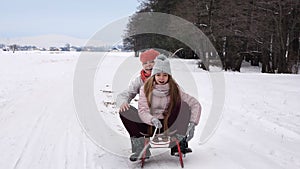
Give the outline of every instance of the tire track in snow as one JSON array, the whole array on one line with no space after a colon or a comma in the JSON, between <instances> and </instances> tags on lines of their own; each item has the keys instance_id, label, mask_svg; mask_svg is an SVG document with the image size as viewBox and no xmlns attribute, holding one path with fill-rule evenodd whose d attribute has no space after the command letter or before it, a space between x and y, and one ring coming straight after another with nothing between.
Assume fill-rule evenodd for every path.
<instances>
[{"instance_id":1,"label":"tire track in snow","mask_svg":"<svg viewBox=\"0 0 300 169\"><path fill-rule=\"evenodd\" d=\"M68 126L65 136L65 155L64 168L67 169L68 167L68 150L69 136L69 132L70 126Z\"/></svg>"},{"instance_id":2,"label":"tire track in snow","mask_svg":"<svg viewBox=\"0 0 300 169\"><path fill-rule=\"evenodd\" d=\"M69 145L70 141L70 129L71 127L70 122L69 122L65 136L65 144L64 148L65 146L65 150L64 153L65 151L65 155L64 168L66 169L70 167L68 167L69 165L69 158L68 160L69 156L69 149L70 143Z\"/></svg>"},{"instance_id":3,"label":"tire track in snow","mask_svg":"<svg viewBox=\"0 0 300 169\"><path fill-rule=\"evenodd\" d=\"M66 130L64 136L64 149L63 153L64 163L63 169L73 169L77 168L79 169L83 168L87 168L88 164L88 157L87 159L88 153L87 148L86 137L85 135L80 129L77 125L77 123L74 123L75 118L74 120L70 120L66 128Z\"/></svg>"},{"instance_id":4,"label":"tire track in snow","mask_svg":"<svg viewBox=\"0 0 300 169\"><path fill-rule=\"evenodd\" d=\"M24 158L24 155L28 149L28 147L30 143L34 138L39 137L41 131L39 132L37 132L38 127L41 123L43 118L45 119L49 114L45 114L44 112L46 111L43 111L40 115L39 117L34 124L30 133L27 137L27 139L22 151L19 156L15 163L13 168L16 169L17 169Z\"/></svg>"},{"instance_id":5,"label":"tire track in snow","mask_svg":"<svg viewBox=\"0 0 300 169\"><path fill-rule=\"evenodd\" d=\"M88 165L87 156L87 145L85 137L84 138L85 135L84 134L82 135L83 139L83 152L84 164L83 168L84 166L84 169L86 169Z\"/></svg>"}]
</instances>

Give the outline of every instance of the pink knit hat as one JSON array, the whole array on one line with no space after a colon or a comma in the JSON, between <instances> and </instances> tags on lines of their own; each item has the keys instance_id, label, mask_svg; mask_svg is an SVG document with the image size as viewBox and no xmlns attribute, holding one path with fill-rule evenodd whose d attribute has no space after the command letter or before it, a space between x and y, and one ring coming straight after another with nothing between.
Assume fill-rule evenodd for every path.
<instances>
[{"instance_id":1,"label":"pink knit hat","mask_svg":"<svg viewBox=\"0 0 300 169\"><path fill-rule=\"evenodd\" d=\"M148 49L150 50L147 50L141 53L140 57L140 61L143 63L145 63L145 62L154 60L160 53L157 51L153 49Z\"/></svg>"}]
</instances>

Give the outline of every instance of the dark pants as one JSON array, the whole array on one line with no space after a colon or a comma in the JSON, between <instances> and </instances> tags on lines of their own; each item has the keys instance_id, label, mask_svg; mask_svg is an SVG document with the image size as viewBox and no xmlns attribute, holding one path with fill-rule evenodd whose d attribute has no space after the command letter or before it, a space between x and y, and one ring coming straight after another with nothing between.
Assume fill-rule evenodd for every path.
<instances>
[{"instance_id":1,"label":"dark pants","mask_svg":"<svg viewBox=\"0 0 300 169\"><path fill-rule=\"evenodd\" d=\"M168 126L169 132L175 131L176 129L176 134L179 134L185 136L190 119L191 113L189 106L185 102L181 102L181 104L176 105L176 106L169 117L168 122ZM148 134L149 130L149 127L153 127L147 124L143 123L138 114L138 110L134 107L130 106L129 110L120 113L120 117L126 129L129 133L130 137L143 137L143 134L140 133ZM163 125L163 120L160 120ZM161 132L163 132L163 128L162 127Z\"/></svg>"},{"instance_id":2,"label":"dark pants","mask_svg":"<svg viewBox=\"0 0 300 169\"><path fill-rule=\"evenodd\" d=\"M179 134L185 136L187 131L188 126L190 121L191 113L191 111L187 103L183 102L181 102L181 104L176 105L175 110L174 108L168 120L168 127L170 132L177 130L176 134Z\"/></svg>"},{"instance_id":3,"label":"dark pants","mask_svg":"<svg viewBox=\"0 0 300 169\"><path fill-rule=\"evenodd\" d=\"M149 125L145 124L140 118L138 114L138 110L135 107L131 106L129 106L131 107L127 110L123 112L120 112L120 116L121 120L123 123L131 138L132 137L140 137L144 136L140 133L147 133Z\"/></svg>"}]
</instances>

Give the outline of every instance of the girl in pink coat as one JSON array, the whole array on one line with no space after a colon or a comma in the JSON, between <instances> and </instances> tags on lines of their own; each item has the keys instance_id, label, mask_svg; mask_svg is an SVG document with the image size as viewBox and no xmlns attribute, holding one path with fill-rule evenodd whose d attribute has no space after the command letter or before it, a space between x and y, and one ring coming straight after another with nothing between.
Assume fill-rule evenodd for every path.
<instances>
[{"instance_id":1,"label":"girl in pink coat","mask_svg":"<svg viewBox=\"0 0 300 169\"><path fill-rule=\"evenodd\" d=\"M169 60L162 54L156 57L154 68L153 66L151 77L148 78L144 85L140 90L140 95L138 103L138 110L141 120L145 123L149 125L149 134L152 134L153 126L160 128L162 132L166 133L176 131L175 137L180 140L180 146L183 153L191 152L191 149L188 149L187 141L193 137L194 131L195 126L199 123L201 112L201 106L199 102L193 97L182 91L176 82L172 77ZM171 155L173 155L177 152L177 148L173 147L171 150Z\"/></svg>"}]
</instances>

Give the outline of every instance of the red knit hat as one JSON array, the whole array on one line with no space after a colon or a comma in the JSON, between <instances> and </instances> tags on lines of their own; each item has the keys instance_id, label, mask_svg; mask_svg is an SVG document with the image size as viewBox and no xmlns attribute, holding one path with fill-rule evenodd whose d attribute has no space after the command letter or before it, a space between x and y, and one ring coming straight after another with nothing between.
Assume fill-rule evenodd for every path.
<instances>
[{"instance_id":1,"label":"red knit hat","mask_svg":"<svg viewBox=\"0 0 300 169\"><path fill-rule=\"evenodd\" d=\"M154 60L160 53L157 51L153 49L148 49L150 50L147 50L141 53L140 57L140 61L143 63L145 63L145 62Z\"/></svg>"}]
</instances>

